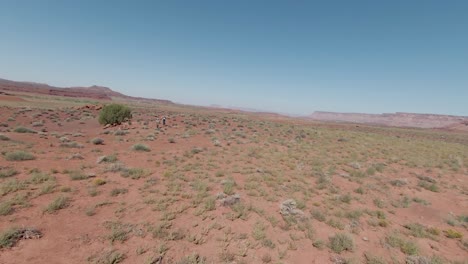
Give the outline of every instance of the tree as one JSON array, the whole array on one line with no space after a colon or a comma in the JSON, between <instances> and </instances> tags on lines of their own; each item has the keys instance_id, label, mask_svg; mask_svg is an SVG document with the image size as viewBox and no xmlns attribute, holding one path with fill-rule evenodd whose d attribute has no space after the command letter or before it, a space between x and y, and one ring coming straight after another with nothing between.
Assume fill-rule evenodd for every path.
<instances>
[{"instance_id":1,"label":"tree","mask_svg":"<svg viewBox=\"0 0 468 264\"><path fill-rule=\"evenodd\" d=\"M128 107L124 105L118 104L110 104L105 106L104 106L101 111L99 117L99 123L104 125L109 124L120 124L125 121L131 119L132 117L131 109Z\"/></svg>"}]
</instances>

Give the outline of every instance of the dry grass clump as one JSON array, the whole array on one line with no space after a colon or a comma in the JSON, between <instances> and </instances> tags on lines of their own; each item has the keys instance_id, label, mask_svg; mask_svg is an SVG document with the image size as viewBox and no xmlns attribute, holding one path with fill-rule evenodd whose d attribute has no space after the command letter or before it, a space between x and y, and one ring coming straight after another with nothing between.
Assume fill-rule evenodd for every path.
<instances>
[{"instance_id":1,"label":"dry grass clump","mask_svg":"<svg viewBox=\"0 0 468 264\"><path fill-rule=\"evenodd\" d=\"M330 244L329 246L331 250L337 253L340 253L344 251L352 251L354 248L354 241L350 235L344 233L340 233L330 237Z\"/></svg>"},{"instance_id":2,"label":"dry grass clump","mask_svg":"<svg viewBox=\"0 0 468 264\"><path fill-rule=\"evenodd\" d=\"M24 127L23 127L19 126L21 127L16 127L13 131L17 133L31 133L36 134L37 132L37 131Z\"/></svg>"},{"instance_id":3,"label":"dry grass clump","mask_svg":"<svg viewBox=\"0 0 468 264\"><path fill-rule=\"evenodd\" d=\"M41 237L42 233L38 230L34 228L10 228L0 234L0 248L10 248L14 246L19 240L26 239L36 239Z\"/></svg>"},{"instance_id":4,"label":"dry grass clump","mask_svg":"<svg viewBox=\"0 0 468 264\"><path fill-rule=\"evenodd\" d=\"M444 230L444 233L446 237L456 239L460 239L464 236L463 235L461 232L451 229L446 229L448 230Z\"/></svg>"},{"instance_id":5,"label":"dry grass clump","mask_svg":"<svg viewBox=\"0 0 468 264\"><path fill-rule=\"evenodd\" d=\"M44 212L50 213L54 213L59 210L62 209L67 208L70 204L70 198L69 198L65 196L59 196L48 205L44 210Z\"/></svg>"},{"instance_id":6,"label":"dry grass clump","mask_svg":"<svg viewBox=\"0 0 468 264\"><path fill-rule=\"evenodd\" d=\"M11 177L18 174L18 171L12 168L6 167L0 167L0 179L2 178L6 178Z\"/></svg>"},{"instance_id":7,"label":"dry grass clump","mask_svg":"<svg viewBox=\"0 0 468 264\"><path fill-rule=\"evenodd\" d=\"M419 248L415 242L406 240L399 234L397 233L392 233L388 235L387 236L385 240L389 246L399 248L404 254L411 255L417 255L419 251Z\"/></svg>"},{"instance_id":8,"label":"dry grass clump","mask_svg":"<svg viewBox=\"0 0 468 264\"><path fill-rule=\"evenodd\" d=\"M88 262L95 264L116 264L120 263L126 258L125 254L120 252L116 250L110 250L88 257Z\"/></svg>"},{"instance_id":9,"label":"dry grass clump","mask_svg":"<svg viewBox=\"0 0 468 264\"><path fill-rule=\"evenodd\" d=\"M104 140L101 138L93 138L91 141L92 144L97 145L102 145L104 144Z\"/></svg>"},{"instance_id":10,"label":"dry grass clump","mask_svg":"<svg viewBox=\"0 0 468 264\"><path fill-rule=\"evenodd\" d=\"M29 152L23 151L20 150L20 151L9 152L5 154L5 159L9 161L21 161L34 160L35 158L35 156Z\"/></svg>"},{"instance_id":11,"label":"dry grass clump","mask_svg":"<svg viewBox=\"0 0 468 264\"><path fill-rule=\"evenodd\" d=\"M133 144L132 149L135 151L148 152L152 150L148 147L148 146L144 144L139 143L134 145Z\"/></svg>"}]
</instances>

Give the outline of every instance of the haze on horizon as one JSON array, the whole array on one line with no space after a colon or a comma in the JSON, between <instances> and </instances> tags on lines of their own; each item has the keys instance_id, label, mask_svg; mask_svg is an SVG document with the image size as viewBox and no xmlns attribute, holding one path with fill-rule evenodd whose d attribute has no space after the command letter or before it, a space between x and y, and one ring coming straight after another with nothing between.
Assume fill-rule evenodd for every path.
<instances>
[{"instance_id":1,"label":"haze on horizon","mask_svg":"<svg viewBox=\"0 0 468 264\"><path fill-rule=\"evenodd\" d=\"M57 86L82 86L101 85L131 96L165 99L185 104L235 106L291 114L307 114L318 111L374 113L405 112L459 115L468 116L468 1L294 1L111 1L75 1L67 0L25 1L3 0L0 4L0 77L11 80L39 82Z\"/></svg>"}]
</instances>

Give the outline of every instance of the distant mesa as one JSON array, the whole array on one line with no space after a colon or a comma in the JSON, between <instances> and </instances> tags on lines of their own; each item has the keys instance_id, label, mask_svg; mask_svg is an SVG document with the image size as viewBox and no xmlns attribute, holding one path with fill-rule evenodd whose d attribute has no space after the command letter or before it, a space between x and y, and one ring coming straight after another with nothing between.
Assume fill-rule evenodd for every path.
<instances>
[{"instance_id":1,"label":"distant mesa","mask_svg":"<svg viewBox=\"0 0 468 264\"><path fill-rule=\"evenodd\" d=\"M353 123L370 124L387 126L398 127L436 128L449 128L468 123L468 117L448 115L427 114L407 113L402 112L378 114L350 113L345 113L325 112L317 111L312 114L304 118L311 120L323 121L342 122Z\"/></svg>"},{"instance_id":2,"label":"distant mesa","mask_svg":"<svg viewBox=\"0 0 468 264\"><path fill-rule=\"evenodd\" d=\"M46 84L30 82L20 82L3 79L0 79L0 92L4 94L10 92L15 92L39 94L46 95L70 97L83 98L87 98L99 100L107 100L111 101L113 98L117 98L150 103L156 103L173 104L171 101L167 100L145 98L128 96L112 90L111 88L94 85L90 87L67 87L69 88L56 87Z\"/></svg>"}]
</instances>

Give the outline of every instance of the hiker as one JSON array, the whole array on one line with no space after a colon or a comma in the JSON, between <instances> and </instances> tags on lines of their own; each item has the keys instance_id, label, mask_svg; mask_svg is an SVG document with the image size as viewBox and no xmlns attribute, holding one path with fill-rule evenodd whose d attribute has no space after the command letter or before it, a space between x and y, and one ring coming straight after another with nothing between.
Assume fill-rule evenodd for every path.
<instances>
[{"instance_id":1,"label":"hiker","mask_svg":"<svg viewBox=\"0 0 468 264\"><path fill-rule=\"evenodd\" d=\"M160 120L156 114L155 118L156 118L157 129L159 129Z\"/></svg>"},{"instance_id":2,"label":"hiker","mask_svg":"<svg viewBox=\"0 0 468 264\"><path fill-rule=\"evenodd\" d=\"M164 116L162 120L163 122L164 127L166 124L166 117Z\"/></svg>"}]
</instances>

